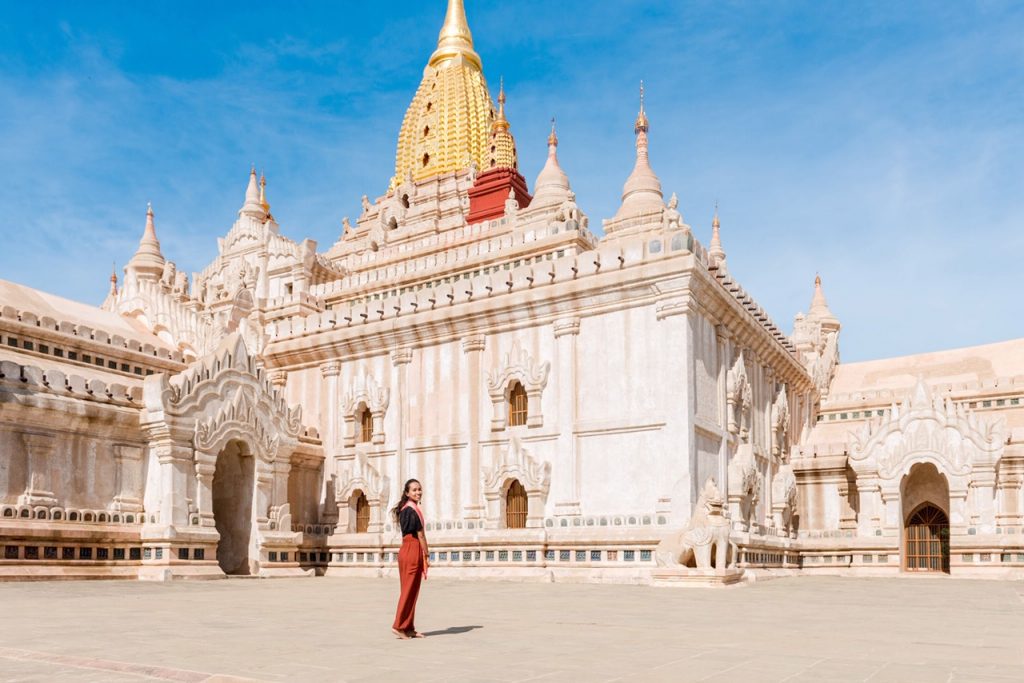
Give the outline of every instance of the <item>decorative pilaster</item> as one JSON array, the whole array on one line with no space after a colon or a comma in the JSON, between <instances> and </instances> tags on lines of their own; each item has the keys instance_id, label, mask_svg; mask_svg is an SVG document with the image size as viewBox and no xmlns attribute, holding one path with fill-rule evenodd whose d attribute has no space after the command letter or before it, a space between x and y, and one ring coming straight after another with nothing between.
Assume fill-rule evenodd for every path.
<instances>
[{"instance_id":1,"label":"decorative pilaster","mask_svg":"<svg viewBox=\"0 0 1024 683\"><path fill-rule=\"evenodd\" d=\"M282 392L285 387L287 379L287 371L279 369L268 371L268 377L272 385L277 391Z\"/></svg>"},{"instance_id":2,"label":"decorative pilaster","mask_svg":"<svg viewBox=\"0 0 1024 683\"><path fill-rule=\"evenodd\" d=\"M580 502L578 452L576 441L575 430L577 419L577 340L580 329L580 319L576 317L557 319L553 325L557 348L558 396L558 422L560 427L558 439L558 452L564 464L564 477L560 499L555 501L555 516L577 516L581 515Z\"/></svg>"},{"instance_id":3,"label":"decorative pilaster","mask_svg":"<svg viewBox=\"0 0 1024 683\"><path fill-rule=\"evenodd\" d=\"M984 463L975 463L970 486L973 490L971 524L979 528L980 533L994 533L996 520L995 509L995 496L996 476L994 464Z\"/></svg>"},{"instance_id":4,"label":"decorative pilaster","mask_svg":"<svg viewBox=\"0 0 1024 683\"><path fill-rule=\"evenodd\" d=\"M339 395L338 377L340 373L341 364L337 361L330 361L319 366L326 385L326 398L325 407L321 412L321 424L325 426L324 443L325 456L329 458L334 455L338 446L338 417Z\"/></svg>"},{"instance_id":5,"label":"decorative pilaster","mask_svg":"<svg viewBox=\"0 0 1024 683\"><path fill-rule=\"evenodd\" d=\"M188 511L186 502L188 491L187 479L190 475L191 454L188 448L167 438L151 442L151 449L155 451L160 469L161 489L161 496L159 509L160 515L157 523L164 526L175 526L181 528L188 526Z\"/></svg>"},{"instance_id":6,"label":"decorative pilaster","mask_svg":"<svg viewBox=\"0 0 1024 683\"><path fill-rule=\"evenodd\" d=\"M719 324L715 328L717 348L718 376L718 424L723 433L719 450L719 461L718 465L720 490L729 491L728 471L729 454L729 444L725 434L727 422L727 372L730 366L732 350L732 334L725 325Z\"/></svg>"},{"instance_id":7,"label":"decorative pilaster","mask_svg":"<svg viewBox=\"0 0 1024 683\"><path fill-rule=\"evenodd\" d=\"M877 479L862 479L858 476L857 489L859 499L857 524L859 536L872 536L876 530L881 528L882 523L881 510L881 491Z\"/></svg>"},{"instance_id":8,"label":"decorative pilaster","mask_svg":"<svg viewBox=\"0 0 1024 683\"><path fill-rule=\"evenodd\" d=\"M998 506L996 516L996 523L1001 527L1015 527L1021 525L1021 516L1018 502L1022 486L1022 480L1020 474L1014 473L1012 474L1002 474L997 485L997 498Z\"/></svg>"},{"instance_id":9,"label":"decorative pilaster","mask_svg":"<svg viewBox=\"0 0 1024 683\"><path fill-rule=\"evenodd\" d=\"M197 495L196 506L198 510L200 526L212 528L216 526L213 512L212 501L213 482L215 473L217 455L196 450L195 459L195 468L197 480Z\"/></svg>"},{"instance_id":10,"label":"decorative pilaster","mask_svg":"<svg viewBox=\"0 0 1024 683\"><path fill-rule=\"evenodd\" d=\"M482 353L486 345L486 337L482 335L471 335L462 339L462 349L465 356L468 370L468 420L469 428L467 448L469 456L468 471L468 489L462 515L468 519L479 519L485 516L485 507L482 503L480 484L480 436L482 396L481 368L482 362Z\"/></svg>"},{"instance_id":11,"label":"decorative pilaster","mask_svg":"<svg viewBox=\"0 0 1024 683\"><path fill-rule=\"evenodd\" d=\"M406 450L408 403L408 394L407 381L408 367L412 359L412 349L408 347L401 347L394 350L391 355L391 360L397 376L397 385L396 418L397 428L396 453L398 476L397 486L403 486L407 476Z\"/></svg>"},{"instance_id":12,"label":"decorative pilaster","mask_svg":"<svg viewBox=\"0 0 1024 683\"><path fill-rule=\"evenodd\" d=\"M116 494L109 509L116 512L143 512L142 497L143 452L141 447L122 444L117 444L113 446L115 466L115 486Z\"/></svg>"},{"instance_id":13,"label":"decorative pilaster","mask_svg":"<svg viewBox=\"0 0 1024 683\"><path fill-rule=\"evenodd\" d=\"M50 488L50 475L51 459L55 449L56 441L53 435L37 433L22 433L21 437L26 451L27 477L27 485L25 491L19 498L18 502L22 505L52 507L59 503Z\"/></svg>"}]
</instances>

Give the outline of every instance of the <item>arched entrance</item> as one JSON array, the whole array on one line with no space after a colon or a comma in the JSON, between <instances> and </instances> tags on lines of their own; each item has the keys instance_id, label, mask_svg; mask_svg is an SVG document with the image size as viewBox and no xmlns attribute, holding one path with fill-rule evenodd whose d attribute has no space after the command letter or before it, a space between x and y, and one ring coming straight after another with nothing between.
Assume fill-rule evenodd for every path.
<instances>
[{"instance_id":1,"label":"arched entrance","mask_svg":"<svg viewBox=\"0 0 1024 683\"><path fill-rule=\"evenodd\" d=\"M513 529L519 529L526 528L526 524L528 512L528 497L525 489L518 480L512 480L508 487L506 494L506 528Z\"/></svg>"},{"instance_id":2,"label":"arched entrance","mask_svg":"<svg viewBox=\"0 0 1024 683\"><path fill-rule=\"evenodd\" d=\"M913 465L902 483L901 492L903 519L903 570L914 572L949 572L949 486L946 478L932 462L922 462Z\"/></svg>"},{"instance_id":3,"label":"arched entrance","mask_svg":"<svg viewBox=\"0 0 1024 683\"><path fill-rule=\"evenodd\" d=\"M905 531L905 567L906 571L925 572L949 572L949 521L945 513L931 504L923 504L907 520Z\"/></svg>"},{"instance_id":4,"label":"arched entrance","mask_svg":"<svg viewBox=\"0 0 1024 683\"><path fill-rule=\"evenodd\" d=\"M255 462L244 441L229 441L217 457L212 489L212 504L215 526L220 536L216 553L219 566L227 575L249 575L252 571L249 553L252 533L254 476Z\"/></svg>"}]
</instances>

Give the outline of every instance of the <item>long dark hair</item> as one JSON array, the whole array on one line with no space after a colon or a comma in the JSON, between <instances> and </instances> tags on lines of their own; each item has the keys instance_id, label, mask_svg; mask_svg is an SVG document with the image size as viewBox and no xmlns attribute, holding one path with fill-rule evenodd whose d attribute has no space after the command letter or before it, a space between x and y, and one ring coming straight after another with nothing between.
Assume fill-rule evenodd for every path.
<instances>
[{"instance_id":1,"label":"long dark hair","mask_svg":"<svg viewBox=\"0 0 1024 683\"><path fill-rule=\"evenodd\" d=\"M408 494L410 487L413 483L421 483L416 479L408 479L405 483L400 501L397 506L393 508L392 513L396 520L397 521L401 511L409 499Z\"/></svg>"}]
</instances>

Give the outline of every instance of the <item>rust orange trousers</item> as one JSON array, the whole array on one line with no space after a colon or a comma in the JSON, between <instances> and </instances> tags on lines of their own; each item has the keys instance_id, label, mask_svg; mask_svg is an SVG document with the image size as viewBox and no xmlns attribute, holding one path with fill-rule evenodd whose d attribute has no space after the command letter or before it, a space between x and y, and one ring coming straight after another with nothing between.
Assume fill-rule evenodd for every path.
<instances>
[{"instance_id":1,"label":"rust orange trousers","mask_svg":"<svg viewBox=\"0 0 1024 683\"><path fill-rule=\"evenodd\" d=\"M424 568L422 548L417 537L413 535L405 535L398 556L399 575L401 583L401 592L393 628L399 631L406 632L415 631L414 622L416 605Z\"/></svg>"}]
</instances>

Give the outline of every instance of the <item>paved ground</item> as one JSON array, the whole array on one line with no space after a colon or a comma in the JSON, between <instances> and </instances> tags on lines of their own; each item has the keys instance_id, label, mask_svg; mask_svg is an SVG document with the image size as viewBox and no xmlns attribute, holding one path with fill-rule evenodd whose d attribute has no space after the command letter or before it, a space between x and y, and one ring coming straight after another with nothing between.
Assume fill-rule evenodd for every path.
<instances>
[{"instance_id":1,"label":"paved ground","mask_svg":"<svg viewBox=\"0 0 1024 683\"><path fill-rule=\"evenodd\" d=\"M429 638L398 642L388 632L397 594L397 581L365 579L236 580L204 583L73 582L0 584L0 681L120 682L161 680L223 682L245 680L276 681L684 681L1024 681L1024 583L938 579L874 579L799 577L722 590L552 584L428 581L421 596L418 626Z\"/></svg>"}]
</instances>

